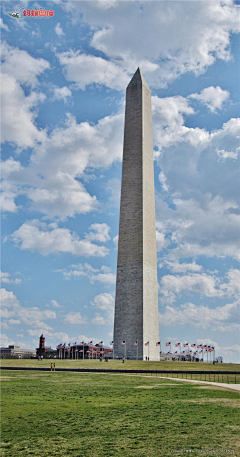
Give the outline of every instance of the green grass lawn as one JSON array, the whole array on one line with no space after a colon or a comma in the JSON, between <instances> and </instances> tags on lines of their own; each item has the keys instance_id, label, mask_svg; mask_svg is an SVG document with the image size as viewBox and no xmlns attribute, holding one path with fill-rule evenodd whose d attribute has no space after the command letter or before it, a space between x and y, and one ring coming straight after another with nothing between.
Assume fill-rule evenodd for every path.
<instances>
[{"instance_id":1,"label":"green grass lawn","mask_svg":"<svg viewBox=\"0 0 240 457\"><path fill-rule=\"evenodd\" d=\"M147 370L151 369L162 370L212 370L214 371L221 370L240 371L240 364L217 363L217 364L197 362L152 362L127 360L123 365L122 360L111 360L107 363L96 360L77 360L67 359L63 360L57 359L43 359L43 361L39 361L36 359L1 359L1 366L42 367L50 367L51 362L56 362L56 367L75 368L105 368L112 369L110 368L119 369L140 369Z\"/></svg>"},{"instance_id":2,"label":"green grass lawn","mask_svg":"<svg viewBox=\"0 0 240 457\"><path fill-rule=\"evenodd\" d=\"M35 359L5 359L0 361L3 368L4 366L9 367L38 367L36 368L46 367L50 368L51 363L55 361L56 365L56 368L78 368L117 369L132 370L132 369L151 370L212 370L212 375L197 374L199 375L191 374L177 375L165 375L170 377L173 376L183 377L189 379L228 383L240 383L240 375L214 375L214 372L219 371L240 371L240 364L231 364L219 363L214 365L211 363L183 362L157 362L135 361L127 361L123 364L121 360L111 360L107 363L96 360L62 360L44 359L42 362Z\"/></svg>"},{"instance_id":3,"label":"green grass lawn","mask_svg":"<svg viewBox=\"0 0 240 457\"><path fill-rule=\"evenodd\" d=\"M107 457L114 456L149 457L187 455L187 450L191 450L193 455L205 455L209 456L224 455L240 456L240 447L238 438L239 430L239 393L230 390L209 386L195 385L150 377L81 373L2 371L2 457L14 456Z\"/></svg>"}]
</instances>

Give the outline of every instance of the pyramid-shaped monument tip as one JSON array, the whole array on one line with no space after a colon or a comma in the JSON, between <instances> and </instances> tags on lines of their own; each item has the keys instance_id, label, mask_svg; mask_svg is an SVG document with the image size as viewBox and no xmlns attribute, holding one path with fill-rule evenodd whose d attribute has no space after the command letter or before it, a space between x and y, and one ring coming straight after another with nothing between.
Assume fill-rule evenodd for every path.
<instances>
[{"instance_id":1,"label":"pyramid-shaped monument tip","mask_svg":"<svg viewBox=\"0 0 240 457\"><path fill-rule=\"evenodd\" d=\"M143 83L148 86L144 77L139 67L138 68L130 81L128 85L128 87Z\"/></svg>"}]
</instances>

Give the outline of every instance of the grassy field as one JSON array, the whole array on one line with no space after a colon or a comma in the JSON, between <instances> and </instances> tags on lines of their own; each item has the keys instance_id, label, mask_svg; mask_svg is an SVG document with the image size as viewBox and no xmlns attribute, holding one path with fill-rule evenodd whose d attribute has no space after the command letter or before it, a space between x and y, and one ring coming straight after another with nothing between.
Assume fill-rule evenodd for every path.
<instances>
[{"instance_id":1,"label":"grassy field","mask_svg":"<svg viewBox=\"0 0 240 457\"><path fill-rule=\"evenodd\" d=\"M107 363L96 360L86 360L82 361L78 360L55 360L51 359L40 361L33 359L25 359L21 360L15 359L3 359L1 365L9 367L13 366L22 367L38 367L36 368L46 367L50 368L51 362L56 362L56 368L83 368L112 369L122 369L126 370L139 369L148 371L149 370L212 370L212 375L198 374L171 375L165 375L171 377L173 376L206 381L229 383L240 383L240 375L231 374L233 375L215 375L214 372L219 371L240 371L240 364L229 364L219 363L214 365L210 363L178 362L156 362L134 361L126 361L123 365L122 361L111 360Z\"/></svg>"},{"instance_id":2,"label":"grassy field","mask_svg":"<svg viewBox=\"0 0 240 457\"><path fill-rule=\"evenodd\" d=\"M186 455L190 449L193 455L204 455L209 457L219 455L231 455L235 457L240 456L239 431L239 393L226 389L210 386L195 385L150 377L81 373L2 371L2 457L22 456L97 457L123 456L130 457L164 457Z\"/></svg>"},{"instance_id":3,"label":"grassy field","mask_svg":"<svg viewBox=\"0 0 240 457\"><path fill-rule=\"evenodd\" d=\"M1 359L1 366L12 366L35 367L50 367L51 362L56 362L56 367L75 368L105 368L112 369L110 368L119 369L139 369L148 370L148 369L165 370L221 370L240 371L240 364L220 363L213 365L212 363L182 362L165 362L163 361L159 362L133 361L128 360L123 364L121 360L111 360L107 363L96 360L77 360L67 359L63 360L57 359L45 359L41 362L36 359Z\"/></svg>"}]
</instances>

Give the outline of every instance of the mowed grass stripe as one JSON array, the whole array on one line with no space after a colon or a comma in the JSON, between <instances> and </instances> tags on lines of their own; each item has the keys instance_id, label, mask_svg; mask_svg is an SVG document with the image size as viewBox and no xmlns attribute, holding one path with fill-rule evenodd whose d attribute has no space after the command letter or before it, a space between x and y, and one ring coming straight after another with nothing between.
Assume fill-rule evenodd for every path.
<instances>
[{"instance_id":1,"label":"mowed grass stripe","mask_svg":"<svg viewBox=\"0 0 240 457\"><path fill-rule=\"evenodd\" d=\"M239 413L238 402L239 396L238 392L201 389L194 385L155 378L140 378L129 376L118 376L76 373L58 373L12 372L2 373L2 455L7 457L12 456L72 456L76 457L141 456L147 457L172 456L174 450L235 450L231 455L239 455L238 432Z\"/></svg>"},{"instance_id":2,"label":"mowed grass stripe","mask_svg":"<svg viewBox=\"0 0 240 457\"><path fill-rule=\"evenodd\" d=\"M158 376L175 377L186 379L225 383L231 383L240 384L240 374L234 373L239 371L239 364L229 364L219 363L214 365L210 363L182 362L156 362L134 361L127 361L123 364L120 360L111 360L107 363L96 360L77 360L65 359L63 360L55 359L56 369L62 368L71 370L76 369L101 369L126 370L126 374L130 370L143 370L151 376L156 375L147 372L150 370L170 370L174 371L181 370L185 370L187 373L162 373ZM15 359L4 359L2 362L2 367L10 368L15 366L19 368L45 368L49 369L53 359L44 359L42 362L35 359L25 359L21 360ZM201 373L188 373L189 370L194 371L211 371L211 374ZM216 373L216 371L232 371L232 374Z\"/></svg>"},{"instance_id":3,"label":"mowed grass stripe","mask_svg":"<svg viewBox=\"0 0 240 457\"><path fill-rule=\"evenodd\" d=\"M87 368L110 369L130 369L153 370L197 370L226 371L240 371L240 365L238 364L218 363L214 365L212 363L192 362L163 362L165 361L152 362L128 360L123 364L121 360L109 360L107 364L104 361L94 360L50 359L43 359L43 361L39 361L36 359L5 359L1 360L2 367L6 366L31 367L45 367L49 368L52 362L56 362L56 367L63 368L82 368L89 369Z\"/></svg>"}]
</instances>

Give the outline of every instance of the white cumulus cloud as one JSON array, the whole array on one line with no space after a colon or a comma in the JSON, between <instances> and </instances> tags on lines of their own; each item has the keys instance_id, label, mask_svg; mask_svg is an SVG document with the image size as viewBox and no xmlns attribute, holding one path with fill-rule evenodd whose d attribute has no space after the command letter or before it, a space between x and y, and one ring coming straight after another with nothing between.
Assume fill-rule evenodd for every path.
<instances>
[{"instance_id":1,"label":"white cumulus cloud","mask_svg":"<svg viewBox=\"0 0 240 457\"><path fill-rule=\"evenodd\" d=\"M67 324L76 325L86 324L87 322L87 318L83 317L82 316L80 312L71 312L65 316L64 320Z\"/></svg>"},{"instance_id":2,"label":"white cumulus cloud","mask_svg":"<svg viewBox=\"0 0 240 457\"><path fill-rule=\"evenodd\" d=\"M91 305L98 310L100 310L104 313L103 315L98 311L95 313L95 317L91 320L94 325L106 325L113 324L114 306L115 301L113 295L108 293L103 293L96 296L95 297L93 301L91 301Z\"/></svg>"},{"instance_id":3,"label":"white cumulus cloud","mask_svg":"<svg viewBox=\"0 0 240 457\"><path fill-rule=\"evenodd\" d=\"M103 52L112 63L116 62L120 69L119 74L126 70L133 73L139 65L144 72L149 83L157 87L163 87L170 81L187 72L191 72L197 75L202 73L218 59L226 61L230 60L230 34L239 31L238 6L231 1L223 3L219 0L212 2L174 2L174 9L172 2L104 2L73 2L63 7L72 12L74 20L77 21L77 15L85 20L94 31L91 44L96 50ZM86 83L86 78L83 72L79 77L82 88ZM90 78L94 78L95 72L92 64L89 70ZM112 80L108 81L104 78L106 84L112 87ZM102 74L99 70L100 65L95 64L102 78ZM104 66L109 65L109 60L105 60ZM75 78L76 69L73 70Z\"/></svg>"},{"instance_id":4,"label":"white cumulus cloud","mask_svg":"<svg viewBox=\"0 0 240 457\"><path fill-rule=\"evenodd\" d=\"M64 33L60 23L58 22L54 30L58 37L60 37L64 35Z\"/></svg>"},{"instance_id":5,"label":"white cumulus cloud","mask_svg":"<svg viewBox=\"0 0 240 457\"><path fill-rule=\"evenodd\" d=\"M175 301L177 296L180 296L182 292L191 292L198 293L207 297L217 297L222 299L226 299L239 296L240 292L240 270L233 269L228 271L226 276L227 282L220 282L220 278L203 273L194 273L196 272L180 275L166 275L161 278L160 285L160 290L164 297L163 301L169 302L171 303Z\"/></svg>"},{"instance_id":6,"label":"white cumulus cloud","mask_svg":"<svg viewBox=\"0 0 240 457\"><path fill-rule=\"evenodd\" d=\"M13 232L12 237L15 244L19 246L23 250L29 250L41 253L43 255L62 253L69 253L80 256L92 256L105 257L109 251L105 246L99 246L92 243L86 239L80 239L77 234L66 228L59 228L56 223L50 224L42 223L37 220L30 221L26 221L21 227Z\"/></svg>"},{"instance_id":7,"label":"white cumulus cloud","mask_svg":"<svg viewBox=\"0 0 240 457\"><path fill-rule=\"evenodd\" d=\"M56 315L55 311L49 310L41 310L37 307L22 307L19 301L12 291L8 291L3 287L0 291L0 295L2 307L1 312L3 318L7 319L11 318L6 323L10 325L15 325L19 324L24 325L38 329L46 329L51 330L51 326L48 325L45 321L49 319L56 319Z\"/></svg>"},{"instance_id":8,"label":"white cumulus cloud","mask_svg":"<svg viewBox=\"0 0 240 457\"><path fill-rule=\"evenodd\" d=\"M67 98L72 96L72 93L70 89L66 86L62 87L54 87L54 99L59 100L63 99L66 104Z\"/></svg>"},{"instance_id":9,"label":"white cumulus cloud","mask_svg":"<svg viewBox=\"0 0 240 457\"><path fill-rule=\"evenodd\" d=\"M8 283L21 284L21 279L19 278L13 279L9 273L0 271L0 279L2 283Z\"/></svg>"},{"instance_id":10,"label":"white cumulus cloud","mask_svg":"<svg viewBox=\"0 0 240 457\"><path fill-rule=\"evenodd\" d=\"M108 168L115 162L120 161L122 156L123 113L100 119L95 126L86 122L78 124L75 118L69 116L64 126L60 128L56 127L52 132L49 138L44 140L42 144L35 148L36 152L31 158L30 163L27 167L22 167L16 160L10 159L2 163L5 171L3 185L6 201L5 210L17 211L14 200L17 196L23 194L27 197L32 209L39 211L51 218L55 217L62 220L80 213L85 214L98 208L98 203L96 197L89 194L81 181L85 176L87 168ZM19 136L19 144L29 140L29 145L33 143L30 135L25 138L23 130Z\"/></svg>"},{"instance_id":11,"label":"white cumulus cloud","mask_svg":"<svg viewBox=\"0 0 240 457\"><path fill-rule=\"evenodd\" d=\"M72 278L77 279L82 278L86 278L91 282L89 283L94 283L95 281L103 283L107 285L114 284L116 283L116 275L111 272L111 268L102 265L101 269L95 269L90 266L92 265L86 264L82 265L81 263L77 265L73 265L68 269L62 269L55 271L63 274L64 278L68 280Z\"/></svg>"},{"instance_id":12,"label":"white cumulus cloud","mask_svg":"<svg viewBox=\"0 0 240 457\"><path fill-rule=\"evenodd\" d=\"M159 324L165 326L173 326L186 325L202 328L211 328L212 330L229 331L240 329L239 314L240 301L239 300L233 303L213 308L208 307L210 306L204 305L198 306L192 303L186 303L178 307L166 306L166 307L163 313L159 313Z\"/></svg>"},{"instance_id":13,"label":"white cumulus cloud","mask_svg":"<svg viewBox=\"0 0 240 457\"><path fill-rule=\"evenodd\" d=\"M126 72L122 70L119 66L114 63L104 59L102 57L98 57L91 55L81 54L80 52L70 51L58 54L59 62L63 66L66 79L69 81L74 82L77 86L83 90L85 89L87 85L95 84L104 85L113 89L121 90L124 89L129 81L129 77Z\"/></svg>"},{"instance_id":14,"label":"white cumulus cloud","mask_svg":"<svg viewBox=\"0 0 240 457\"><path fill-rule=\"evenodd\" d=\"M211 86L202 90L199 94L195 93L196 94L191 94L189 97L200 101L201 103L206 105L211 112L215 112L218 108L219 111L221 109L223 104L229 97L229 92L220 88L219 86L215 87Z\"/></svg>"}]
</instances>

